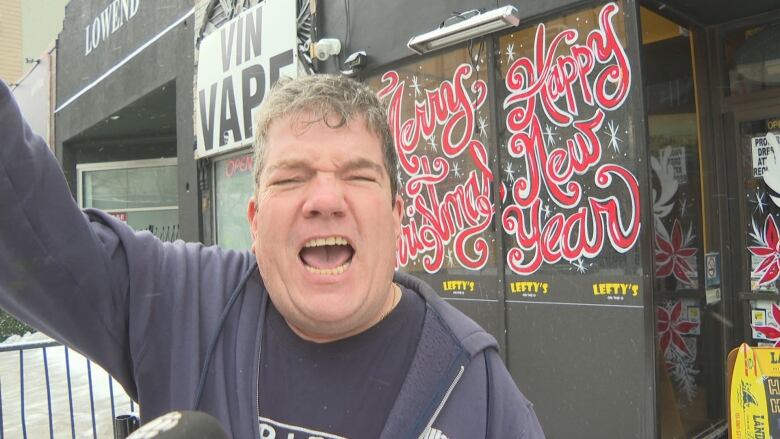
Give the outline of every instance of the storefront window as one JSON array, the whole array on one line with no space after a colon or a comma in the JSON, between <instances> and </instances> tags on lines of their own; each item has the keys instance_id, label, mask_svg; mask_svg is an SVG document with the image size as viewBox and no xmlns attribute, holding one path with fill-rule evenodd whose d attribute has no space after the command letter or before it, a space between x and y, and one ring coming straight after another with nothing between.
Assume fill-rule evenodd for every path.
<instances>
[{"instance_id":1,"label":"storefront window","mask_svg":"<svg viewBox=\"0 0 780 439\"><path fill-rule=\"evenodd\" d=\"M499 172L495 175L500 187L500 224L502 228L509 371L516 377L534 376L521 384L526 393L549 405L538 410L560 418L597 419L606 411L619 411L635 403L635 396L645 391L642 374L646 332L647 298L639 242L651 225L642 223L639 178L644 171L641 144L632 141L644 133L633 119L641 111L636 98L635 67L627 37L631 18L621 2L613 2L557 16L499 37L496 49ZM608 426L590 424L582 431L551 421L543 426L550 437L574 437L586 430L589 437L631 437L642 419L625 411ZM550 390L569 368L579 368L583 380L558 388L556 392L585 391L595 403L550 404ZM537 359L536 352L552 345L561 354Z\"/></svg>"},{"instance_id":2,"label":"storefront window","mask_svg":"<svg viewBox=\"0 0 780 439\"><path fill-rule=\"evenodd\" d=\"M484 43L476 41L466 46L391 69L367 81L386 102L398 157L397 182L405 203L402 228L397 257L398 269L415 273L435 288L442 297L455 303L493 333L501 332L497 304L498 280L496 276L496 263L500 257L495 251L494 198L493 189L495 150L489 139L493 130L488 103L488 54Z\"/></svg>"},{"instance_id":3,"label":"storefront window","mask_svg":"<svg viewBox=\"0 0 780 439\"><path fill-rule=\"evenodd\" d=\"M160 159L129 162L114 162L78 165L79 181L79 198L82 208L96 208L101 209L125 222L136 230L148 230L162 240L169 241L180 239L178 212L177 171L175 159Z\"/></svg>"},{"instance_id":4,"label":"storefront window","mask_svg":"<svg viewBox=\"0 0 780 439\"><path fill-rule=\"evenodd\" d=\"M705 252L717 263L717 249L704 249L704 202L701 195L700 148L695 82L691 36L688 30L644 8L641 13L643 33L643 73L646 93L653 208L654 280L656 320L657 361L659 413L662 438L691 437L718 422L723 414L717 409L723 397L723 361L720 334L722 326L712 315L721 314L719 301L707 296L705 287L713 291L721 285L710 279L710 285L705 285L704 266Z\"/></svg>"},{"instance_id":5,"label":"storefront window","mask_svg":"<svg viewBox=\"0 0 780 439\"><path fill-rule=\"evenodd\" d=\"M780 25L774 25L760 26L737 30L727 33L724 38L724 52L728 85L727 92L733 95L741 95L780 87L780 53L777 49L777 42L780 38Z\"/></svg>"},{"instance_id":6,"label":"storefront window","mask_svg":"<svg viewBox=\"0 0 780 439\"><path fill-rule=\"evenodd\" d=\"M501 162L502 219L507 267L507 297L519 301L548 300L579 303L620 304L640 303L637 279L640 262L634 248L638 240L640 227L638 179L635 170L636 150L628 142L633 136L627 105L632 74L624 44L623 15L616 3L564 16L500 38L498 66L503 84L498 97L503 106L500 146ZM594 271L632 285L626 294L599 294L599 285L594 290L569 288ZM529 291L524 287L527 282L539 282L545 285L544 291Z\"/></svg>"},{"instance_id":7,"label":"storefront window","mask_svg":"<svg viewBox=\"0 0 780 439\"><path fill-rule=\"evenodd\" d=\"M254 184L253 179L253 156L251 152L220 160L215 163L215 206L216 238L217 244L225 248L240 250L248 250L251 245L251 237L246 216L247 205L253 193Z\"/></svg>"}]
</instances>

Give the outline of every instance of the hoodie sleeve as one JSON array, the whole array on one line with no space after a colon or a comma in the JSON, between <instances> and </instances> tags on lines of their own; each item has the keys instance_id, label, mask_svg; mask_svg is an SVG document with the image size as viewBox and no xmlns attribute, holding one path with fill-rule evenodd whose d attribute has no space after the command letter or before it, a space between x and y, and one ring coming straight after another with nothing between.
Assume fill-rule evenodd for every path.
<instances>
[{"instance_id":1,"label":"hoodie sleeve","mask_svg":"<svg viewBox=\"0 0 780 439\"><path fill-rule=\"evenodd\" d=\"M90 215L81 211L73 199L58 163L43 139L33 133L22 117L19 108L6 85L0 80L0 268L0 306L32 326L72 346L110 370L132 396L135 392L128 349L127 270L127 260L111 227L123 227L117 220L113 225L106 215Z\"/></svg>"}]
</instances>

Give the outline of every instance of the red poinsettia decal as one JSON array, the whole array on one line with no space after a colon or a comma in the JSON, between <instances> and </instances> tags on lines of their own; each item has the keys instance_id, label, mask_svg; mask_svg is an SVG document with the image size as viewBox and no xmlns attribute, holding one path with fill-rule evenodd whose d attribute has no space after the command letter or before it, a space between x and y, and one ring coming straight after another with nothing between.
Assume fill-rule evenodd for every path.
<instances>
[{"instance_id":1,"label":"red poinsettia decal","mask_svg":"<svg viewBox=\"0 0 780 439\"><path fill-rule=\"evenodd\" d=\"M663 278L672 274L680 281L688 285L693 284L688 275L694 271L686 259L696 254L697 249L693 247L684 247L682 231L678 220L675 220L673 225L670 242L658 233L655 234L656 250L655 258L656 266L656 276Z\"/></svg>"},{"instance_id":2,"label":"red poinsettia decal","mask_svg":"<svg viewBox=\"0 0 780 439\"><path fill-rule=\"evenodd\" d=\"M659 337L659 341L661 348L664 353L673 345L682 352L686 354L690 354L689 350L682 337L682 335L688 334L692 330L698 327L699 323L690 321L680 320L682 309L682 301L678 299L670 311L664 306L657 306L657 318L656 329Z\"/></svg>"},{"instance_id":3,"label":"red poinsettia decal","mask_svg":"<svg viewBox=\"0 0 780 439\"><path fill-rule=\"evenodd\" d=\"M775 347L780 347L780 330L775 326L765 325L752 325L753 329L757 331L766 336L769 341L775 341ZM776 325L780 322L780 307L773 303L772 306L772 316Z\"/></svg>"},{"instance_id":4,"label":"red poinsettia decal","mask_svg":"<svg viewBox=\"0 0 780 439\"><path fill-rule=\"evenodd\" d=\"M757 284L764 285L775 281L780 275L780 235L774 219L772 215L768 215L766 219L762 239L757 246L751 246L747 248L753 255L764 258L753 272L754 276L764 273Z\"/></svg>"}]
</instances>

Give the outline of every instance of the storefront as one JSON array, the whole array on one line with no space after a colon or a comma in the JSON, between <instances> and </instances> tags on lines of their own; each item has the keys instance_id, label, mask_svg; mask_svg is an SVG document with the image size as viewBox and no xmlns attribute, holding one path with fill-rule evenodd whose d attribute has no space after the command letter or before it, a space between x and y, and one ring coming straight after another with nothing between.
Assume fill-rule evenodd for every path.
<instances>
[{"instance_id":1,"label":"storefront","mask_svg":"<svg viewBox=\"0 0 780 439\"><path fill-rule=\"evenodd\" d=\"M471 316L499 339L510 371L535 406L548 437L635 437L652 426L652 366L645 355L652 342L647 330L652 297L645 273L650 255L645 251L648 211L640 197L647 177L641 158L646 155L641 114L642 96L636 45L636 11L627 3L589 4L548 15L543 21L526 19L526 5L517 5L519 24L507 30L410 57L407 48L403 58L365 74L365 78L386 98L401 164L399 177L407 208L397 265L426 279L448 301ZM433 18L414 32L423 35L439 26ZM454 26L471 15L447 20ZM452 15L450 11L439 15L439 21Z\"/></svg>"},{"instance_id":2,"label":"storefront","mask_svg":"<svg viewBox=\"0 0 780 439\"><path fill-rule=\"evenodd\" d=\"M139 230L149 230L162 239L199 239L201 231L198 208L196 163L192 155L194 132L192 119L193 97L194 6L192 1L181 0L158 3L139 0L73 0L67 5L63 28L58 41L55 123L55 149L74 194L81 206L102 208Z\"/></svg>"},{"instance_id":3,"label":"storefront","mask_svg":"<svg viewBox=\"0 0 780 439\"><path fill-rule=\"evenodd\" d=\"M683 2L520 2L504 21L477 24L479 16L497 15L503 5L468 2L419 4L410 0L390 3L363 1L342 3L297 2L298 45L293 54L299 75L313 71L354 73L385 97L400 159L398 180L407 205L397 265L428 280L446 300L469 314L497 337L510 371L535 406L549 437L719 437L725 429L725 356L740 341L762 344L780 341L780 309L777 304L780 180L775 175L774 150L780 139L769 132L780 132L780 61L777 48L780 7L769 0L742 5L722 2L695 7ZM250 193L252 158L246 145L212 155L202 169L210 176L203 215L213 226L203 239L230 246L247 246L242 205ZM223 2L209 2L212 32L258 2L235 2L226 10ZM318 56L306 42L338 39L339 54ZM348 57L365 50L365 63L346 64ZM447 36L449 27L462 30Z\"/></svg>"},{"instance_id":4,"label":"storefront","mask_svg":"<svg viewBox=\"0 0 780 439\"><path fill-rule=\"evenodd\" d=\"M569 5L565 11L530 10L518 4L520 25L418 55L405 46L409 38L435 29L456 10L465 11L482 6L493 11L495 5L431 5L348 2L347 7L318 3L314 15L309 2L298 2L298 46L263 46L262 57L273 57L290 49L299 75L311 70L335 72L353 69L385 99L400 159L398 180L406 205L397 265L426 279L445 299L474 318L498 338L506 362L521 388L533 401L550 437L621 437L652 436L656 430L652 274L652 238L652 209L648 197L650 180L639 52L638 11L633 3ZM283 2L269 0L252 9L249 2L236 2L235 9L225 9L223 2L214 2L206 17L214 23L201 26L197 97L200 169L209 172L211 188L204 192L204 217L213 220L210 237L217 244L246 248L249 237L244 221L245 203L251 193L251 148L235 140L244 135L247 89L236 90L249 64L224 69L225 52L221 51L222 70L201 74L205 67L220 63L220 57L207 56L211 44L224 48L238 43L249 22L261 23L262 41L277 44L296 11L271 13ZM347 56L365 50L366 65L344 65ZM478 15L471 10L452 19L454 24ZM323 39L339 39L339 55L328 55L333 43ZM265 72L274 71L265 58L257 62ZM304 44L308 38L328 49Z\"/></svg>"},{"instance_id":5,"label":"storefront","mask_svg":"<svg viewBox=\"0 0 780 439\"><path fill-rule=\"evenodd\" d=\"M780 148L780 11L776 0L716 1L692 7L687 1L616 1L484 2L349 1L211 0L166 2L73 0L68 7L57 56L56 152L81 204L105 208L134 226L152 230L164 239L182 238L247 249L246 203L252 193L252 113L279 76L343 72L369 83L386 102L400 160L397 179L406 203L397 266L427 280L444 299L470 315L497 338L507 365L523 392L533 401L548 437L721 437L725 424L725 357L742 340L759 345L780 343L780 171L774 155Z\"/></svg>"}]
</instances>

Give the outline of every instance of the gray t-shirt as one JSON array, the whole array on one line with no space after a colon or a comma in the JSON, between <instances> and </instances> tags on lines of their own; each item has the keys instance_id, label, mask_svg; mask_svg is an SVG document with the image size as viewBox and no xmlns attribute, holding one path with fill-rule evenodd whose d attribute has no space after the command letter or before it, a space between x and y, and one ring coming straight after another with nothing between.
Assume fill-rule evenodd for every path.
<instances>
[{"instance_id":1,"label":"gray t-shirt","mask_svg":"<svg viewBox=\"0 0 780 439\"><path fill-rule=\"evenodd\" d=\"M293 333L274 306L269 303L262 347L258 400L261 438L307 438L311 437L332 438L374 438L379 436L407 373L417 346L425 313L425 303L416 293L404 289L400 302L393 311L374 327L353 337L329 343L319 344L303 340Z\"/></svg>"}]
</instances>

